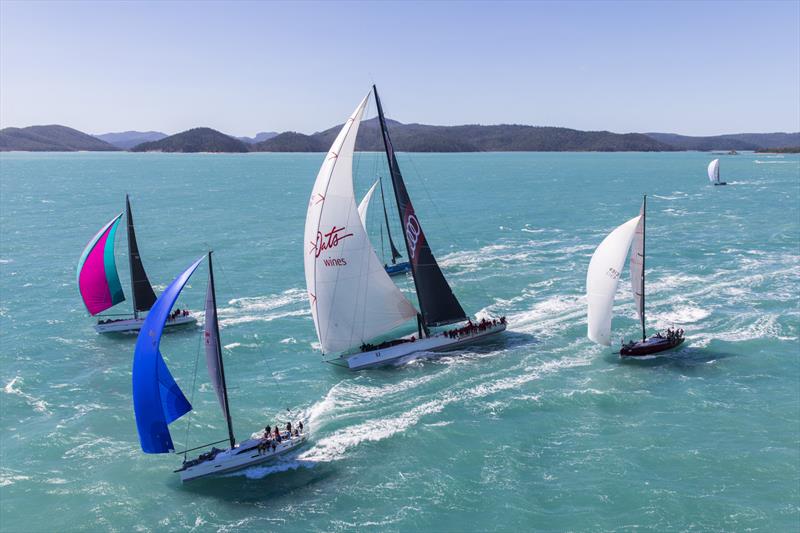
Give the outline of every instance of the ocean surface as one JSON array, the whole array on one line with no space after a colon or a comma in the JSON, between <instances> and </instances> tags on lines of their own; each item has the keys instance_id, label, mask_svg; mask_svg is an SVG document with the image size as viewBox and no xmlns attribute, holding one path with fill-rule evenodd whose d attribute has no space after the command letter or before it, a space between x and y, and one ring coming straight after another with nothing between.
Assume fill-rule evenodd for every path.
<instances>
[{"instance_id":1,"label":"ocean surface","mask_svg":"<svg viewBox=\"0 0 800 533\"><path fill-rule=\"evenodd\" d=\"M400 163L426 234L452 287L468 313L507 315L509 332L470 349L394 367L352 373L322 362L304 288L302 236L309 193L324 154L7 154L0 155L0 528L4 531L464 531L468 530L619 531L797 531L800 526L800 159L797 155L673 153L534 153L400 154ZM157 291L208 249L213 247L225 360L235 432L239 438L288 417L306 416L311 442L279 463L182 486L176 473L180 456L141 453L131 405L131 366L135 335L98 336L78 296L74 268L84 246L100 227L123 209L125 192L131 193L140 252ZM638 213L643 193L648 193L647 328L685 328L687 344L650 364L621 362L612 348L596 346L586 338L584 279L592 250L610 230ZM165 334L160 350L195 410L170 426L178 450L225 438L224 422L203 366L197 371L200 329ZM638 334L626 265L618 293L612 338L632 338ZM204 266L181 295L179 306L201 310L205 293ZM359 196L370 186L380 154L361 154L356 182ZM124 231L117 235L117 261L125 292L129 293ZM725 187L709 186L705 166L719 156ZM377 249L380 209L374 203L369 219ZM412 288L408 278L397 281L406 292ZM112 312L129 311L128 300Z\"/></svg>"}]
</instances>

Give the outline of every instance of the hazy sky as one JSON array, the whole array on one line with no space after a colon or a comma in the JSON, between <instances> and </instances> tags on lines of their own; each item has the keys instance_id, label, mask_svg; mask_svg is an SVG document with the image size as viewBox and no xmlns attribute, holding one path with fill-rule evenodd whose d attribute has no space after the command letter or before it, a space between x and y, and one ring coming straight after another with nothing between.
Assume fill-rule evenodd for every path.
<instances>
[{"instance_id":1,"label":"hazy sky","mask_svg":"<svg viewBox=\"0 0 800 533\"><path fill-rule=\"evenodd\" d=\"M376 81L388 116L401 121L435 124L516 123L616 131L665 131L696 135L735 132L800 131L800 1L760 2L588 2L434 3L343 2L307 3L235 2L16 2L0 0L0 126L61 123L91 133L137 129L173 133L195 126L209 126L233 135L252 135L265 130L314 132L342 122Z\"/></svg>"}]
</instances>

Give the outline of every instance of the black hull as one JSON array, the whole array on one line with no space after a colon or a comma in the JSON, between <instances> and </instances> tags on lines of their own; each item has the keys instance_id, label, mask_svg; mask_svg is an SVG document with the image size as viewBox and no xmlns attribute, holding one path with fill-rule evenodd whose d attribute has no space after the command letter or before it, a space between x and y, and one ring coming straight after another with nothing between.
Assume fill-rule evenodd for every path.
<instances>
[{"instance_id":1,"label":"black hull","mask_svg":"<svg viewBox=\"0 0 800 533\"><path fill-rule=\"evenodd\" d=\"M717 182L719 183L714 183L715 186L727 185L727 183L725 182Z\"/></svg>"},{"instance_id":2,"label":"black hull","mask_svg":"<svg viewBox=\"0 0 800 533\"><path fill-rule=\"evenodd\" d=\"M685 339L683 337L677 338L667 338L651 337L650 339L626 345L624 345L620 351L620 356L636 358L649 356L672 349L683 343Z\"/></svg>"}]
</instances>

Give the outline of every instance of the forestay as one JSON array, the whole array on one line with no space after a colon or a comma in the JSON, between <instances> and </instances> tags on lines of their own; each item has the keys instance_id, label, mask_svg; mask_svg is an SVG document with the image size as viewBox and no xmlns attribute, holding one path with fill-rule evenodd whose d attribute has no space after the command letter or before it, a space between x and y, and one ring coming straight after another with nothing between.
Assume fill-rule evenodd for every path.
<instances>
[{"instance_id":1,"label":"forestay","mask_svg":"<svg viewBox=\"0 0 800 533\"><path fill-rule=\"evenodd\" d=\"M354 146L361 118L368 100L368 94L344 125L325 158L314 185L308 207L304 236L304 264L309 301L318 337L323 351L328 353L344 351L385 333L414 317L417 312L386 273L369 240L364 226L359 217L354 195L352 170Z\"/></svg>"},{"instance_id":2,"label":"forestay","mask_svg":"<svg viewBox=\"0 0 800 533\"><path fill-rule=\"evenodd\" d=\"M596 249L591 259L587 274L588 338L599 344L610 345L610 332L613 303L621 272L629 249L638 225L642 217L637 216L618 227L607 236Z\"/></svg>"},{"instance_id":3,"label":"forestay","mask_svg":"<svg viewBox=\"0 0 800 533\"><path fill-rule=\"evenodd\" d=\"M712 183L720 181L719 174L719 159L716 159L709 163L708 168L708 175L709 179Z\"/></svg>"},{"instance_id":4,"label":"forestay","mask_svg":"<svg viewBox=\"0 0 800 533\"><path fill-rule=\"evenodd\" d=\"M167 425L193 409L171 375L159 350L160 340L171 309L187 281L205 257L200 258L174 280L161 295L148 314L139 334L135 348L132 375L133 404L138 432L142 449L146 453L167 453L175 449Z\"/></svg>"},{"instance_id":5,"label":"forestay","mask_svg":"<svg viewBox=\"0 0 800 533\"><path fill-rule=\"evenodd\" d=\"M89 313L95 315L125 300L116 266L114 251L114 245L116 232L122 212L103 227L90 241L85 248L79 260L77 268L77 281L80 294Z\"/></svg>"}]
</instances>

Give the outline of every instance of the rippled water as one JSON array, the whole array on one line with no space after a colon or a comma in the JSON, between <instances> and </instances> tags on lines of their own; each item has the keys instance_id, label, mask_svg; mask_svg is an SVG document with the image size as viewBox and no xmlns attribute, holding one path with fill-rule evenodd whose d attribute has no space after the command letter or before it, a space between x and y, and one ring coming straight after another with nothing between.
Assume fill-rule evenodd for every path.
<instances>
[{"instance_id":1,"label":"rippled water","mask_svg":"<svg viewBox=\"0 0 800 533\"><path fill-rule=\"evenodd\" d=\"M709 154L401 154L400 161L430 242L454 290L468 311L508 315L510 327L506 335L466 351L392 368L352 373L321 363L305 293L301 251L306 201L323 154L174 155L160 154L3 154L0 159L0 408L1 419L0 521L4 530L362 530L692 530L796 530L800 524L800 308L800 157L750 154L721 158L726 187L711 188L704 176ZM123 209L123 193L131 192L140 249L150 277L159 289L210 246L215 250L222 331L235 431L240 438L284 416L286 406L306 414L312 433L311 443L281 463L184 486L173 472L181 458L141 454L131 408L130 373L134 336L105 337L95 334L75 288L75 264L85 243L104 222ZM667 358L648 364L628 364L585 338L585 272L593 249L610 229L637 214L643 193L648 192L648 326L683 326L689 341ZM204 371L192 385L200 335L193 330L165 335L161 351L196 410L171 426L177 446L185 446L188 418L190 446L225 438L224 424ZM626 272L621 283L612 335L632 337L638 332ZM202 308L206 275L200 274L183 293L181 305ZM358 191L368 188L372 154L362 155ZM124 288L128 280L122 245L117 245Z\"/></svg>"}]
</instances>

